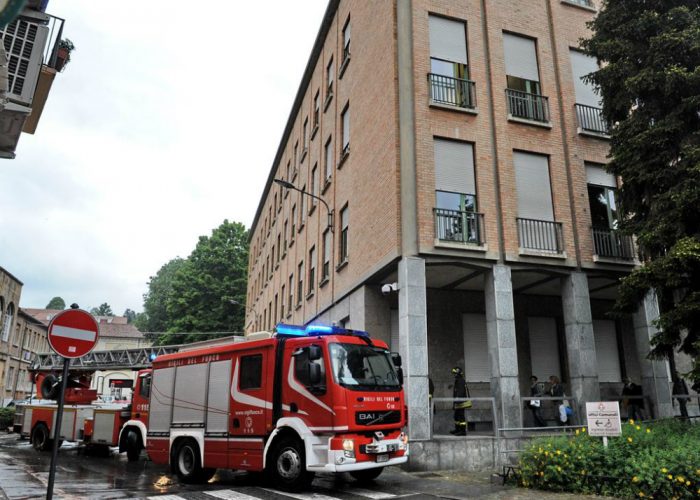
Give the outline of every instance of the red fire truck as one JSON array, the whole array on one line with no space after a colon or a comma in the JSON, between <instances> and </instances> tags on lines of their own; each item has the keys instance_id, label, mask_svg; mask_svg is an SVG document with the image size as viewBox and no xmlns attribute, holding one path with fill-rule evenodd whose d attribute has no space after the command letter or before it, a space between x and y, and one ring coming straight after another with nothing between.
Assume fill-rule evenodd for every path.
<instances>
[{"instance_id":1,"label":"red fire truck","mask_svg":"<svg viewBox=\"0 0 700 500\"><path fill-rule=\"evenodd\" d=\"M405 463L408 458L408 440L404 430L407 421L399 356L391 354L384 342L372 340L366 332L316 325L303 327L279 324L274 335L264 332L248 336L245 341L207 347L160 356L153 361L152 380L149 385L144 379L149 376L143 373L139 380L143 386L150 385L149 403L139 399L146 392L137 387L134 396L134 408L148 412L146 450L152 462L169 465L184 483L210 480L217 468L267 472L279 488L296 491L309 484L316 472L349 472L359 480L375 479L386 466ZM126 422L122 435L140 438L142 421Z\"/></svg>"}]
</instances>

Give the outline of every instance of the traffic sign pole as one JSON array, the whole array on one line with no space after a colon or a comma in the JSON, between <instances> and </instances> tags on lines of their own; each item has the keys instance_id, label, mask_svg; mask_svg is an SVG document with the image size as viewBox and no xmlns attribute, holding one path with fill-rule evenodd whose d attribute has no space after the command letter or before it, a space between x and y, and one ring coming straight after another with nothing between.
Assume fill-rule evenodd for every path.
<instances>
[{"instance_id":1,"label":"traffic sign pole","mask_svg":"<svg viewBox=\"0 0 700 500\"><path fill-rule=\"evenodd\" d=\"M62 421L66 388L70 363L70 358L64 358L64 362L61 385L61 389L59 395L58 405L55 423L53 427L54 433L52 448L52 456L49 475L46 500L52 500L58 450Z\"/></svg>"}]
</instances>

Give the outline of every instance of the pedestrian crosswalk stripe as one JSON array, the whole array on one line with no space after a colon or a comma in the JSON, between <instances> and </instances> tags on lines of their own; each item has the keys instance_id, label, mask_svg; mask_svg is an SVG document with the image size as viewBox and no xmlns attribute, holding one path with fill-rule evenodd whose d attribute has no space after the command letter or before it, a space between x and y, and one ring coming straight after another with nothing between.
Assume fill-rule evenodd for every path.
<instances>
[{"instance_id":1,"label":"pedestrian crosswalk stripe","mask_svg":"<svg viewBox=\"0 0 700 500\"><path fill-rule=\"evenodd\" d=\"M177 495L162 495L160 496L153 496L147 498L150 500L186 500L185 498Z\"/></svg>"},{"instance_id":2,"label":"pedestrian crosswalk stripe","mask_svg":"<svg viewBox=\"0 0 700 500\"><path fill-rule=\"evenodd\" d=\"M233 490L219 490L217 491L205 491L202 493L218 498L228 500L259 500L259 497L255 497L244 493L237 492Z\"/></svg>"},{"instance_id":3,"label":"pedestrian crosswalk stripe","mask_svg":"<svg viewBox=\"0 0 700 500\"><path fill-rule=\"evenodd\" d=\"M334 497L316 493L301 494L297 493L283 492L276 490L264 488L260 488L266 491L280 495L286 496L300 500L341 500L337 497Z\"/></svg>"},{"instance_id":4,"label":"pedestrian crosswalk stripe","mask_svg":"<svg viewBox=\"0 0 700 500\"><path fill-rule=\"evenodd\" d=\"M355 495L378 500L381 499L395 498L397 496L394 494L358 488L350 488L346 490L346 491Z\"/></svg>"}]
</instances>

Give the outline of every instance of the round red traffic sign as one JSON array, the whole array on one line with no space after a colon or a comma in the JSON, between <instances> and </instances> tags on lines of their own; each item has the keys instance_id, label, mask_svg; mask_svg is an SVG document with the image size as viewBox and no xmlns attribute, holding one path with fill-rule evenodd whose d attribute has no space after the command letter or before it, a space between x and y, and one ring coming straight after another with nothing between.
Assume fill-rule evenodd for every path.
<instances>
[{"instance_id":1,"label":"round red traffic sign","mask_svg":"<svg viewBox=\"0 0 700 500\"><path fill-rule=\"evenodd\" d=\"M58 354L66 358L79 358L90 352L95 346L99 337L99 327L94 317L86 311L78 309L69 309L57 314L51 321L48 328L48 341L52 349Z\"/></svg>"}]
</instances>

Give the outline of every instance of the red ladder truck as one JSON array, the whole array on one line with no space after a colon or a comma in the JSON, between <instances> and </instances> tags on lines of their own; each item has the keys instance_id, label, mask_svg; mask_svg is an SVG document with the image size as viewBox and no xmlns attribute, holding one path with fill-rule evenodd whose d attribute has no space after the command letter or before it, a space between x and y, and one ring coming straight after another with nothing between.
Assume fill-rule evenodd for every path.
<instances>
[{"instance_id":1,"label":"red ladder truck","mask_svg":"<svg viewBox=\"0 0 700 500\"><path fill-rule=\"evenodd\" d=\"M318 325L298 326L279 324L274 335L266 332L248 335L245 341L209 346L157 357L153 362L148 411L146 450L151 460L159 464L168 464L183 482L201 482L210 479L217 468L267 472L277 487L288 490L298 490L309 484L316 472L348 472L361 481L376 478L386 466L406 463L409 451L407 435L404 431L407 422L399 355L391 354L384 342L371 339L366 332ZM147 404L135 396L135 406ZM141 424L133 421L134 429Z\"/></svg>"},{"instance_id":2,"label":"red ladder truck","mask_svg":"<svg viewBox=\"0 0 700 500\"><path fill-rule=\"evenodd\" d=\"M147 367L156 356L176 352L180 346L160 346L160 347L103 351L94 351L83 357L71 361L65 397L64 413L58 437L59 441L77 442L92 448L105 448L120 445L120 452L127 451L130 460L136 460L145 442L145 424L147 413L142 414L134 404L108 404L97 402L97 391L90 388L92 377L98 370L136 370ZM43 401L30 401L18 405L15 416L14 430L22 436L30 438L33 447L39 451L49 451L56 436L54 426L57 409L56 401L61 386L60 373L64 359L55 354L39 354L31 365L29 370ZM140 421L144 432L140 435L131 435L122 432L127 421ZM141 387L144 379L150 380L150 369L139 373L134 393L149 389Z\"/></svg>"}]
</instances>

